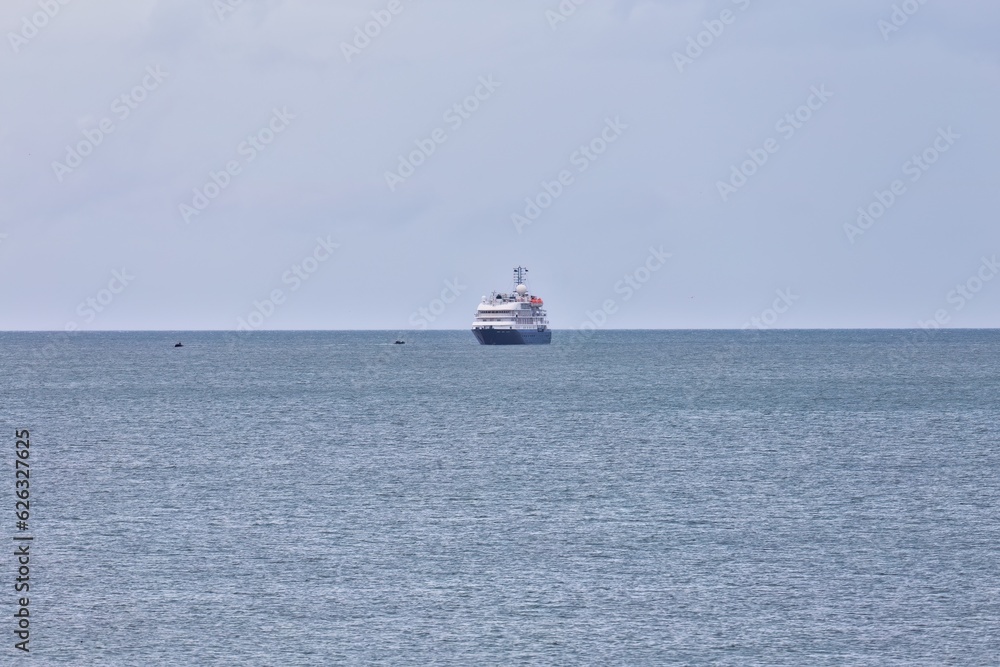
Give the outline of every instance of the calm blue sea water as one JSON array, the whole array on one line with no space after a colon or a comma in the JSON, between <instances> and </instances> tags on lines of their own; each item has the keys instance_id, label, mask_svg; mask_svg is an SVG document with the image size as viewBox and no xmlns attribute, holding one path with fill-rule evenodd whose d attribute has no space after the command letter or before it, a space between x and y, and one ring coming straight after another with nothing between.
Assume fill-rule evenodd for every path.
<instances>
[{"instance_id":1,"label":"calm blue sea water","mask_svg":"<svg viewBox=\"0 0 1000 667\"><path fill-rule=\"evenodd\" d=\"M14 427L32 433L32 654L35 664L201 665L206 664L521 664L924 665L1000 663L1000 331L904 332L601 332L585 338L558 331L550 347L481 347L466 331L408 334L406 346L392 346L395 333L190 333L0 334L0 451L6 471L1 503L12 507ZM14 565L9 554L0 560L1 662L13 656ZM10 510L0 523L10 543L14 519Z\"/></svg>"}]
</instances>

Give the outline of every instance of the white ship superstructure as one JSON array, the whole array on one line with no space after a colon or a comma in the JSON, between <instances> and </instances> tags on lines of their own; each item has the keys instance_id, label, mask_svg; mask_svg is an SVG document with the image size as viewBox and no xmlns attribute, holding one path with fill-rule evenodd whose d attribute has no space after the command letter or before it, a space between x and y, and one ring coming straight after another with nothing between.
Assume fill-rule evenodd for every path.
<instances>
[{"instance_id":1,"label":"white ship superstructure","mask_svg":"<svg viewBox=\"0 0 1000 667\"><path fill-rule=\"evenodd\" d=\"M498 344L543 344L551 342L551 332L548 328L548 322L542 298L530 294L526 285L528 269L518 266L514 270L514 290L510 293L493 292L490 296L484 296L476 311L472 331L481 344L493 345Z\"/></svg>"}]
</instances>

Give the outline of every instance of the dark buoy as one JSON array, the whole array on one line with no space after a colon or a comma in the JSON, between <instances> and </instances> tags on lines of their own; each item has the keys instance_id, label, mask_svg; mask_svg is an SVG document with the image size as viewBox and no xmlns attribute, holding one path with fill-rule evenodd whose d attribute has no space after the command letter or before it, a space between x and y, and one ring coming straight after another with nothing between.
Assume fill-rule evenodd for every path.
<instances>
[{"instance_id":1,"label":"dark buoy","mask_svg":"<svg viewBox=\"0 0 1000 667\"><path fill-rule=\"evenodd\" d=\"M184 346L183 345L181 342L177 342L174 346L175 348L179 348Z\"/></svg>"},{"instance_id":2,"label":"dark buoy","mask_svg":"<svg viewBox=\"0 0 1000 667\"><path fill-rule=\"evenodd\" d=\"M397 340L393 343L396 345L400 345L405 344L405 341L401 340Z\"/></svg>"}]
</instances>

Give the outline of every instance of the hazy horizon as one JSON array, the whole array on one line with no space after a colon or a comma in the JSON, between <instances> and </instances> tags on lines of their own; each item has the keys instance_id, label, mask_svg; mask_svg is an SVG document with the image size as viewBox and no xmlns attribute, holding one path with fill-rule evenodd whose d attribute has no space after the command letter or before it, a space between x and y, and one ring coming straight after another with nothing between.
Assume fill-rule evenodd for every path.
<instances>
[{"instance_id":1,"label":"hazy horizon","mask_svg":"<svg viewBox=\"0 0 1000 667\"><path fill-rule=\"evenodd\" d=\"M328 333L366 333L408 334L467 332L471 331L471 326L466 328L440 328L414 329L408 328L382 329L291 329L265 328L245 330L233 329L81 329L71 332L56 329L18 330L9 329L0 331L0 333L48 334L127 333L176 334L193 333ZM586 327L581 328L573 327L568 328L548 327L555 332L585 333L642 331L643 332L738 332L745 331L753 333L780 332L850 332L883 331L914 332L919 334L939 332L988 331L1000 331L1000 327L940 327L936 329L928 327L814 328L773 327L767 328L760 327L703 329L663 328L632 328L628 329L605 326L592 330Z\"/></svg>"}]
</instances>

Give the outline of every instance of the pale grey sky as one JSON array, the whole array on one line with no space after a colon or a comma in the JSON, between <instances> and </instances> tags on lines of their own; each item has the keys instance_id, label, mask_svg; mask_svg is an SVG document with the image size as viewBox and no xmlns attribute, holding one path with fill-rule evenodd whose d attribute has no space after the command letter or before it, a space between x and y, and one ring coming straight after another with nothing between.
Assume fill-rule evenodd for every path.
<instances>
[{"instance_id":1,"label":"pale grey sky","mask_svg":"<svg viewBox=\"0 0 1000 667\"><path fill-rule=\"evenodd\" d=\"M508 286L512 266L525 264L556 328L576 328L610 302L607 328L738 328L755 321L769 327L910 327L936 317L948 327L1000 327L996 191L1000 169L1000 5L986 0L846 0L835 2L552 0L322 2L318 0L6 0L0 7L0 151L0 279L3 284L0 329L233 329L242 320L273 329L407 328L426 321L432 328L468 328L480 295Z\"/></svg>"}]
</instances>

